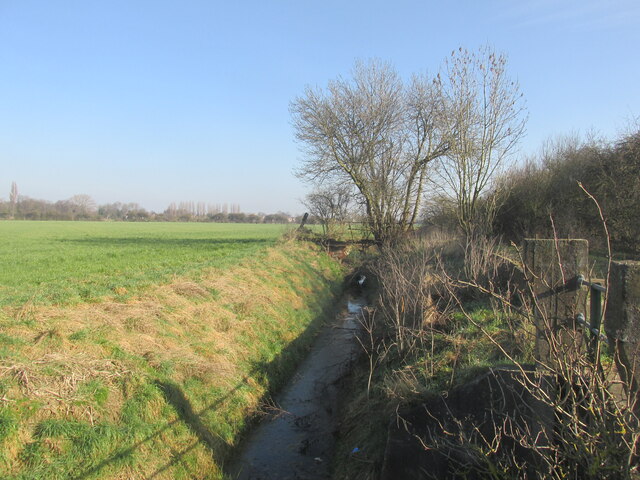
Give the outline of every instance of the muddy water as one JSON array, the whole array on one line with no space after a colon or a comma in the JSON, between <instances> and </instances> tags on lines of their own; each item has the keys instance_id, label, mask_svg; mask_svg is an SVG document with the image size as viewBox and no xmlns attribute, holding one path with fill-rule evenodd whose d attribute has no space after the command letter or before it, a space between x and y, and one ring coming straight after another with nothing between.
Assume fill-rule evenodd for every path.
<instances>
[{"instance_id":1,"label":"muddy water","mask_svg":"<svg viewBox=\"0 0 640 480\"><path fill-rule=\"evenodd\" d=\"M228 470L230 478L245 480L313 480L330 478L330 464L334 449L340 381L344 377L360 347L355 336L360 324L358 319L365 301L361 298L351 296L348 300L344 310L335 320L320 333L308 356L301 364L288 385L276 400L278 408L275 413L258 425L246 442L242 451Z\"/></svg>"}]
</instances>

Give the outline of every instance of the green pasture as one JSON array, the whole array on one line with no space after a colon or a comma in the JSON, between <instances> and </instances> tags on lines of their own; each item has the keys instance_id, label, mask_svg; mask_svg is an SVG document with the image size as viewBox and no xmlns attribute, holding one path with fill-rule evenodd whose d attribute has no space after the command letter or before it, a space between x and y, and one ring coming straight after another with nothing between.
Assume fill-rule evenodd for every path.
<instances>
[{"instance_id":1,"label":"green pasture","mask_svg":"<svg viewBox=\"0 0 640 480\"><path fill-rule=\"evenodd\" d=\"M196 276L205 267L224 267L273 244L289 227L281 225L255 224L86 222L2 221L0 225L0 306L19 305L29 301L35 304L65 304L94 301L107 295L126 296L145 286L161 283L176 275Z\"/></svg>"}]
</instances>

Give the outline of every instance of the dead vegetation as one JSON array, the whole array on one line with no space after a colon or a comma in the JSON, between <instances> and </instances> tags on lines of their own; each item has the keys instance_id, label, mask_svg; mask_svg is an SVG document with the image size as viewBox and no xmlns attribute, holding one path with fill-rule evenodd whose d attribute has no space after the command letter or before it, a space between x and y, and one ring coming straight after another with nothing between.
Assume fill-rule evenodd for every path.
<instances>
[{"instance_id":1,"label":"dead vegetation","mask_svg":"<svg viewBox=\"0 0 640 480\"><path fill-rule=\"evenodd\" d=\"M454 238L420 238L391 251L383 251L376 269L381 294L375 309L365 321L363 378L348 411L343 429L345 445L357 445L365 464L353 462L351 457L338 458L338 478L519 478L628 479L637 477L637 448L640 432L634 397L625 395L610 355L601 344L595 358L583 347L582 332L557 328L550 319L539 314L545 311L539 303L532 272L526 268L519 248L502 246L486 237L463 243ZM551 362L535 362L536 325L543 325ZM390 419L388 441L386 428L358 412L384 412ZM382 464L385 449L387 464Z\"/></svg>"}]
</instances>

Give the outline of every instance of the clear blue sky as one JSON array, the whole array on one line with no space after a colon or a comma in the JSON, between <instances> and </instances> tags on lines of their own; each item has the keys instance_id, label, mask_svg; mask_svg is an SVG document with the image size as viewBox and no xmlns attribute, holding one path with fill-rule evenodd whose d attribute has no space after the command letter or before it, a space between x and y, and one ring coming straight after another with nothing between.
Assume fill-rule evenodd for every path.
<instances>
[{"instance_id":1,"label":"clear blue sky","mask_svg":"<svg viewBox=\"0 0 640 480\"><path fill-rule=\"evenodd\" d=\"M172 202L239 203L244 212L304 211L298 201L308 189L291 174L300 158L290 123L288 105L308 85L323 86L338 75L348 75L355 60L374 57L391 61L402 74L437 71L446 55L459 46L475 49L486 43L509 56L509 73L520 82L530 116L521 154L534 153L546 139L556 135L593 130L614 139L630 118L640 116L640 3L636 0L544 0L430 1L324 0L320 1L90 0L0 0L0 198L8 198L11 182L16 180L21 194L52 201L87 193L98 202L137 202L149 210L162 211Z\"/></svg>"}]
</instances>

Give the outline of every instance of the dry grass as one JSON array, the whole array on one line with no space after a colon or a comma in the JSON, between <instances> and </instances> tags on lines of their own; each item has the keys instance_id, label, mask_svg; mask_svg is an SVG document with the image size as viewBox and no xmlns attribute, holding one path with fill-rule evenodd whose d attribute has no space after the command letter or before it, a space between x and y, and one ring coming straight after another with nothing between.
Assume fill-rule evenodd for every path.
<instances>
[{"instance_id":1,"label":"dry grass","mask_svg":"<svg viewBox=\"0 0 640 480\"><path fill-rule=\"evenodd\" d=\"M55 456L70 456L71 444L63 436L37 434L38 427L52 420L79 422L92 426L107 424L124 427L129 406L142 391L149 391L143 399L145 411L138 415L149 419L149 427L160 432L145 442L134 435L123 444L135 446L136 455L148 449L148 459L137 463L135 467L112 465L106 452L105 464L92 473L107 478L137 478L141 470L148 476L163 468L154 478L171 478L179 472L201 478L215 478L220 475L219 461L225 454L224 444L231 445L249 416L258 409L269 384L269 362L304 331L310 321L322 313L309 307L310 296L327 296L329 286L339 284L340 271L329 260L307 246L290 243L277 246L227 269L212 269L201 273L199 281L175 276L169 284L152 287L122 303L116 297L97 303L57 307L28 304L1 312L2 332L10 341L0 359L0 409L10 409L19 422L15 431L0 440L5 455L0 460L0 476L9 478L29 469L24 450L35 441L45 452L40 469L45 472ZM174 400L195 413L185 429L175 405L160 393L154 382L174 386L179 392ZM199 428L213 432L212 446L205 443ZM168 466L162 464L173 455L185 460ZM80 461L68 460L69 468L77 468ZM194 448L180 454L186 444Z\"/></svg>"}]
</instances>

